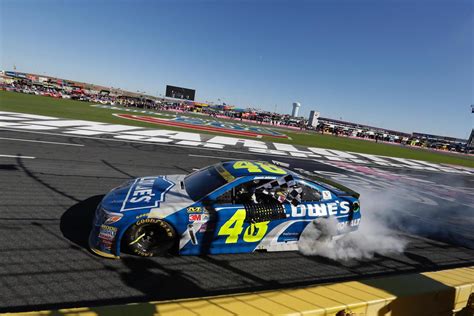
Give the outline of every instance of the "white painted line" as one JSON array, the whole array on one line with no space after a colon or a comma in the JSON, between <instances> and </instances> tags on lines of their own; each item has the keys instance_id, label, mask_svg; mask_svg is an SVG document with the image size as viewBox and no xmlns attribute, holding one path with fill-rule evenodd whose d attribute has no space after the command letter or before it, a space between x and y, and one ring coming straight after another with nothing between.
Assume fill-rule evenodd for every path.
<instances>
[{"instance_id":1,"label":"white painted line","mask_svg":"<svg viewBox=\"0 0 474 316\"><path fill-rule=\"evenodd\" d=\"M432 163L424 161L417 160L413 159L409 159L412 161L420 164L426 165L432 167L436 167L436 168L440 166L441 165L439 165Z\"/></svg>"},{"instance_id":2,"label":"white painted line","mask_svg":"<svg viewBox=\"0 0 474 316\"><path fill-rule=\"evenodd\" d=\"M200 142L201 140L200 134L184 132L177 132L176 135L174 135L170 136L171 139L175 139L179 140L188 141Z\"/></svg>"},{"instance_id":3,"label":"white painted line","mask_svg":"<svg viewBox=\"0 0 474 316\"><path fill-rule=\"evenodd\" d=\"M194 146L198 146L202 144L201 142L194 141L190 141L185 140L181 141L180 141L175 144L183 145Z\"/></svg>"},{"instance_id":4,"label":"white painted line","mask_svg":"<svg viewBox=\"0 0 474 316\"><path fill-rule=\"evenodd\" d=\"M105 133L96 131L82 130L72 130L70 131L65 131L64 133L68 134L81 135L91 136L103 134Z\"/></svg>"},{"instance_id":5,"label":"white painted line","mask_svg":"<svg viewBox=\"0 0 474 316\"><path fill-rule=\"evenodd\" d=\"M258 148L266 149L268 148L266 144L262 141L258 141L246 139L242 139L242 140L244 144L243 146L245 147Z\"/></svg>"},{"instance_id":6,"label":"white painted line","mask_svg":"<svg viewBox=\"0 0 474 316\"><path fill-rule=\"evenodd\" d=\"M18 117L26 118L31 119L49 120L60 119L58 118L53 117L38 115L28 114L16 113L12 112L11 114L13 114Z\"/></svg>"},{"instance_id":7,"label":"white painted line","mask_svg":"<svg viewBox=\"0 0 474 316\"><path fill-rule=\"evenodd\" d=\"M0 154L0 157L10 158L14 158L29 159L36 159L36 157L29 156L15 155L6 155Z\"/></svg>"},{"instance_id":8,"label":"white painted line","mask_svg":"<svg viewBox=\"0 0 474 316\"><path fill-rule=\"evenodd\" d=\"M206 141L210 143L215 143L225 145L235 146L239 140L238 138L235 138L223 136L216 136Z\"/></svg>"},{"instance_id":9,"label":"white painted line","mask_svg":"<svg viewBox=\"0 0 474 316\"><path fill-rule=\"evenodd\" d=\"M100 125L100 123L94 124L96 123L90 122L88 123L93 123L86 126L81 126L81 129L85 129L98 131L107 132L120 132L130 130L134 130L141 129L143 128L133 126L121 125L116 125L110 124L104 125Z\"/></svg>"},{"instance_id":10,"label":"white painted line","mask_svg":"<svg viewBox=\"0 0 474 316\"><path fill-rule=\"evenodd\" d=\"M343 151L331 149L327 151L334 154L337 156L344 158L356 159L359 158L355 156Z\"/></svg>"},{"instance_id":11,"label":"white painted line","mask_svg":"<svg viewBox=\"0 0 474 316\"><path fill-rule=\"evenodd\" d=\"M420 164L414 162L404 158L392 157L389 158L392 160L393 160L412 166L420 166Z\"/></svg>"},{"instance_id":12,"label":"white painted line","mask_svg":"<svg viewBox=\"0 0 474 316\"><path fill-rule=\"evenodd\" d=\"M156 137L152 137L145 140L149 142L164 143L168 143L174 141L171 139L162 138Z\"/></svg>"},{"instance_id":13,"label":"white painted line","mask_svg":"<svg viewBox=\"0 0 474 316\"><path fill-rule=\"evenodd\" d=\"M309 151L303 151L298 149L292 145L288 144L277 143L273 143L273 144L277 150L290 152L290 153L294 152L295 153L309 154L313 154L313 152Z\"/></svg>"},{"instance_id":14,"label":"white painted line","mask_svg":"<svg viewBox=\"0 0 474 316\"><path fill-rule=\"evenodd\" d=\"M305 153L295 152L290 152L290 155L296 157L303 157L307 158L309 156Z\"/></svg>"},{"instance_id":15,"label":"white painted line","mask_svg":"<svg viewBox=\"0 0 474 316\"><path fill-rule=\"evenodd\" d=\"M20 114L16 112L14 112L0 111L0 114L3 114L1 115L6 114L8 115L13 114Z\"/></svg>"},{"instance_id":16,"label":"white painted line","mask_svg":"<svg viewBox=\"0 0 474 316\"><path fill-rule=\"evenodd\" d=\"M206 143L205 142L204 147L210 148L223 149L224 147L224 145L210 143Z\"/></svg>"},{"instance_id":17,"label":"white painted line","mask_svg":"<svg viewBox=\"0 0 474 316\"><path fill-rule=\"evenodd\" d=\"M55 145L59 145L74 146L82 147L85 145L79 144L66 143L56 142L45 141L35 140L24 139L12 138L0 137L0 140L4 140L19 141L27 142L42 143Z\"/></svg>"},{"instance_id":18,"label":"white painted line","mask_svg":"<svg viewBox=\"0 0 474 316\"><path fill-rule=\"evenodd\" d=\"M193 157L210 158L222 160L238 160L238 158L232 157L224 157L216 156L200 155L192 154L188 154L188 156Z\"/></svg>"},{"instance_id":19,"label":"white painted line","mask_svg":"<svg viewBox=\"0 0 474 316\"><path fill-rule=\"evenodd\" d=\"M351 161L359 164L367 164L370 162L368 161L367 161L359 159L350 159Z\"/></svg>"},{"instance_id":20,"label":"white painted line","mask_svg":"<svg viewBox=\"0 0 474 316\"><path fill-rule=\"evenodd\" d=\"M114 138L130 140L144 140L145 138L144 136L130 135L116 135L118 136L114 136Z\"/></svg>"},{"instance_id":21,"label":"white painted line","mask_svg":"<svg viewBox=\"0 0 474 316\"><path fill-rule=\"evenodd\" d=\"M98 125L102 127L103 123L97 123L89 121L77 120L45 120L43 121L36 121L28 122L34 124L51 126L58 127L63 127L84 126L88 126L93 125L91 126L96 126Z\"/></svg>"},{"instance_id":22,"label":"white painted line","mask_svg":"<svg viewBox=\"0 0 474 316\"><path fill-rule=\"evenodd\" d=\"M333 152L331 152L326 149L312 147L308 147L309 150L318 155L320 155L327 158L329 156L335 156L337 155ZM350 154L347 154L346 158L350 158ZM352 158L358 158L354 156L353 156Z\"/></svg>"},{"instance_id":23,"label":"white painted line","mask_svg":"<svg viewBox=\"0 0 474 316\"><path fill-rule=\"evenodd\" d=\"M19 118L12 116L8 116L0 115L0 120L5 121L13 121L24 120L23 118Z\"/></svg>"},{"instance_id":24,"label":"white painted line","mask_svg":"<svg viewBox=\"0 0 474 316\"><path fill-rule=\"evenodd\" d=\"M31 124L27 125L15 126L14 128L30 130L55 130L58 128L49 126L36 125L32 125Z\"/></svg>"},{"instance_id":25,"label":"white painted line","mask_svg":"<svg viewBox=\"0 0 474 316\"><path fill-rule=\"evenodd\" d=\"M353 153L356 154L362 156L376 162L380 163L382 165L388 165L389 163L390 162L386 160L374 155L361 153ZM389 158L388 156L387 158Z\"/></svg>"},{"instance_id":26,"label":"white painted line","mask_svg":"<svg viewBox=\"0 0 474 316\"><path fill-rule=\"evenodd\" d=\"M240 150L205 148L207 144L202 147L191 147L173 144L162 144L173 140L164 139L160 139L160 141L156 140L154 145L175 147L199 150L224 152L229 153L234 153L242 155L261 155L269 157L277 157L288 156L288 153L282 151L258 148L248 148L248 152ZM72 137L105 141L126 142L144 144L150 144L150 138L146 141L120 140L122 139L105 138L90 136L74 136L58 133L51 132L29 131L19 130L12 128L0 128L0 130L6 130L16 132L29 133L47 135L51 135L63 137ZM314 159L312 154L309 158L292 157L292 159L311 161L315 161L321 163L325 163L325 161L318 159ZM437 172L443 171L460 173L469 174L473 172L457 170L446 170L449 168L443 168L440 166ZM362 154L350 152L356 155L364 155ZM392 164L386 164L390 166Z\"/></svg>"},{"instance_id":27,"label":"white painted line","mask_svg":"<svg viewBox=\"0 0 474 316\"><path fill-rule=\"evenodd\" d=\"M157 136L167 136L176 134L176 132L175 131L165 130L141 130L137 131L125 131L121 133L128 134L142 136L156 137Z\"/></svg>"},{"instance_id":28,"label":"white painted line","mask_svg":"<svg viewBox=\"0 0 474 316\"><path fill-rule=\"evenodd\" d=\"M13 127L24 126L23 124L15 123L4 122L0 122L0 126L3 127Z\"/></svg>"}]
</instances>

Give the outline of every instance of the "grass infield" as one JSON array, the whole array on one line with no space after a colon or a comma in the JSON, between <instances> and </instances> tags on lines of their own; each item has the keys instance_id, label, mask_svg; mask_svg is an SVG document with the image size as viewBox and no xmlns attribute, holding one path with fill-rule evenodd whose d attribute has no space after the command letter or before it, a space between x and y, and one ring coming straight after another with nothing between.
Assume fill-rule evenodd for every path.
<instances>
[{"instance_id":1,"label":"grass infield","mask_svg":"<svg viewBox=\"0 0 474 316\"><path fill-rule=\"evenodd\" d=\"M460 165L474 168L474 157L461 154L439 152L418 148L379 143L351 138L317 134L309 131L299 132L280 128L275 129L288 135L291 139L284 139L266 136L261 139L264 141L275 142L355 152L414 159L432 162ZM86 120L110 123L172 130L189 131L189 129L185 129L123 119L113 116L112 113L132 113L126 111L114 110L92 107L91 103L64 99L56 99L49 97L40 96L4 91L0 91L0 110L50 116L64 118ZM157 112L154 116L160 118L170 118ZM231 136L227 134L209 133L216 135Z\"/></svg>"}]
</instances>

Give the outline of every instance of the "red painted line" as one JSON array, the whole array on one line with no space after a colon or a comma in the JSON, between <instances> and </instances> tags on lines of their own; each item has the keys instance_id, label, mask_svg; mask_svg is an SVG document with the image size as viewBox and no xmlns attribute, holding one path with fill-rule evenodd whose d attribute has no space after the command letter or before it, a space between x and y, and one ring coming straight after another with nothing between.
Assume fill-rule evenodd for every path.
<instances>
[{"instance_id":1,"label":"red painted line","mask_svg":"<svg viewBox=\"0 0 474 316\"><path fill-rule=\"evenodd\" d=\"M250 137L256 137L260 135L265 136L275 137L282 138L288 138L284 135L279 136L275 135L245 131L234 130L228 129L209 126L205 126L186 123L178 122L167 120L160 119L148 116L140 116L128 114L118 114L116 115L122 118L145 122L151 123L159 125L172 126L205 131L218 132L230 134L234 135L238 135Z\"/></svg>"}]
</instances>

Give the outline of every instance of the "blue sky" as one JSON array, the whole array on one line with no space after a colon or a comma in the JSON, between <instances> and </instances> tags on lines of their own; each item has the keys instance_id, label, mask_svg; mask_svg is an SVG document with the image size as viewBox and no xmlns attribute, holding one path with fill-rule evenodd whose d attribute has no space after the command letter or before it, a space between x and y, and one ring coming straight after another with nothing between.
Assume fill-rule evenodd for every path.
<instances>
[{"instance_id":1,"label":"blue sky","mask_svg":"<svg viewBox=\"0 0 474 316\"><path fill-rule=\"evenodd\" d=\"M467 0L433 1L421 0L249 1L71 1L48 1L0 0L1 28L0 68L10 70L16 65L18 71L41 73L157 95L164 92L166 84L195 88L198 101L222 101L243 107L252 106L280 112L289 114L292 102L299 101L302 105L300 113L306 115L313 109L320 111L322 116L352 121L409 132L423 132L467 138L472 127L470 104L474 103L473 29L474 25L473 1Z\"/></svg>"}]
</instances>

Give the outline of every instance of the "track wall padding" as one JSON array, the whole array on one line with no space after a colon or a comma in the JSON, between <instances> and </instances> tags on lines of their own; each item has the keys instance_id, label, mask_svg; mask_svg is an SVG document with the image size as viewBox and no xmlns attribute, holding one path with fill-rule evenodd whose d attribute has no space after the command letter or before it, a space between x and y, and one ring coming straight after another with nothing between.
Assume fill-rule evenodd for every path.
<instances>
[{"instance_id":1,"label":"track wall padding","mask_svg":"<svg viewBox=\"0 0 474 316\"><path fill-rule=\"evenodd\" d=\"M364 280L312 286L302 288L286 289L215 297L121 305L97 307L90 307L21 313L13 313L9 315L55 315L82 316L105 315L115 316L126 315L274 315L299 315L364 316L383 316L455 315L459 316L474 315L474 267L468 267L441 271L402 275Z\"/></svg>"}]
</instances>

